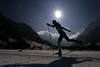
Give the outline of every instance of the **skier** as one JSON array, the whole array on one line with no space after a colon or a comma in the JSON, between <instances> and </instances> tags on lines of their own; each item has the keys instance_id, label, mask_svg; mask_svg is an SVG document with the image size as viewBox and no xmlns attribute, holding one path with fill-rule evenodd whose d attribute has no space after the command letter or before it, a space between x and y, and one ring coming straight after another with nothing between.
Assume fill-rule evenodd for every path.
<instances>
[{"instance_id":1,"label":"skier","mask_svg":"<svg viewBox=\"0 0 100 67\"><path fill-rule=\"evenodd\" d=\"M62 56L61 48L61 44L60 44L63 38L64 38L68 41L71 42L75 42L79 44L82 44L82 41L78 41L73 39L69 39L69 38L63 30L65 30L69 32L71 32L71 30L69 30L63 27L57 22L55 21L57 20L53 20L52 23L54 25L52 25L48 23L47 24L47 25L52 27L56 27L56 29L60 35L58 39L58 43L57 41L59 48L59 49L58 53L55 53L60 55L58 56Z\"/></svg>"}]
</instances>

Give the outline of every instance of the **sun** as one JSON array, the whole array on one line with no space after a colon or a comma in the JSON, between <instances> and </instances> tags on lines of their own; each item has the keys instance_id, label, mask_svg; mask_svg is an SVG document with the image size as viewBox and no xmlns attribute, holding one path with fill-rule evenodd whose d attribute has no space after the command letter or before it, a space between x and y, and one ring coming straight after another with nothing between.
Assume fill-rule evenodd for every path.
<instances>
[{"instance_id":1,"label":"sun","mask_svg":"<svg viewBox=\"0 0 100 67\"><path fill-rule=\"evenodd\" d=\"M61 16L61 12L59 11L55 11L55 14L56 18L60 18Z\"/></svg>"}]
</instances>

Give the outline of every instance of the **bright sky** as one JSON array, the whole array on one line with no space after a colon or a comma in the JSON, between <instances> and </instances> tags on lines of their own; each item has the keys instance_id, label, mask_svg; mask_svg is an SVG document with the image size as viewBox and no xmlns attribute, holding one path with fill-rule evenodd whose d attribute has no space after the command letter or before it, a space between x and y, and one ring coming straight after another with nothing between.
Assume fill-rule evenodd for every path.
<instances>
[{"instance_id":1,"label":"bright sky","mask_svg":"<svg viewBox=\"0 0 100 67\"><path fill-rule=\"evenodd\" d=\"M100 19L100 0L0 0L0 11L6 16L7 16L18 23L23 22L27 24L32 27L35 31L39 32L40 31L47 31L48 29L46 25L46 23L50 23L51 25L52 20L56 19L61 25L71 30L76 33L79 32L80 32L92 21L94 21L98 19L99 17ZM54 15L56 10L62 11L61 12L61 16L58 20ZM52 33L57 33L56 30L52 29L51 30ZM58 13L60 14L59 11Z\"/></svg>"}]
</instances>

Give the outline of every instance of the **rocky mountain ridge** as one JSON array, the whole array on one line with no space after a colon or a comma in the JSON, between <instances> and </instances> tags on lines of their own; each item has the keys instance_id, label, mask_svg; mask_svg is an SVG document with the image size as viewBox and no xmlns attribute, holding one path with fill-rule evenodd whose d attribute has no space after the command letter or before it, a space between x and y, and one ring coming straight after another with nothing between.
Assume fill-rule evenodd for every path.
<instances>
[{"instance_id":1,"label":"rocky mountain ridge","mask_svg":"<svg viewBox=\"0 0 100 67\"><path fill-rule=\"evenodd\" d=\"M83 41L83 45L85 45L91 43L91 44L94 43L95 45L99 43L100 43L100 19L97 20L92 22L88 25L80 36L82 36L77 38L78 40L82 40ZM80 37L84 37L84 39L82 38Z\"/></svg>"},{"instance_id":2,"label":"rocky mountain ridge","mask_svg":"<svg viewBox=\"0 0 100 67\"><path fill-rule=\"evenodd\" d=\"M50 45L51 47L51 43L47 41L40 38L36 31L34 31L31 27L24 23L17 23L9 18L5 16L1 13L0 14L0 45L1 43L0 47L7 48L13 47L11 48L15 49L14 48L18 49L22 48L23 49L30 48L31 44L30 45L29 40L30 42L33 41L39 43L41 43L43 46L43 44Z\"/></svg>"}]
</instances>

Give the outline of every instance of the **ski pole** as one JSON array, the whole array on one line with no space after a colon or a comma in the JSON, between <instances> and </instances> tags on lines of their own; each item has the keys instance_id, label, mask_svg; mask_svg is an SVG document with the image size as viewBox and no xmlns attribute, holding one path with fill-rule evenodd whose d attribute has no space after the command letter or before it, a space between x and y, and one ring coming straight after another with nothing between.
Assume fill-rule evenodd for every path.
<instances>
[{"instance_id":1,"label":"ski pole","mask_svg":"<svg viewBox=\"0 0 100 67\"><path fill-rule=\"evenodd\" d=\"M50 32L49 25L48 28L50 39L52 46L53 48L52 40ZM53 56L54 54L54 47L53 49Z\"/></svg>"}]
</instances>

